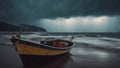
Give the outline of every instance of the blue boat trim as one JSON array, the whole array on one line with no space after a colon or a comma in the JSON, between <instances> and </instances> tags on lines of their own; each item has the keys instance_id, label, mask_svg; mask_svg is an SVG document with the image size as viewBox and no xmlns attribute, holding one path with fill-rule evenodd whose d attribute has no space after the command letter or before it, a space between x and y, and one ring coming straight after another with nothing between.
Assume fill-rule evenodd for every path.
<instances>
[{"instance_id":1,"label":"blue boat trim","mask_svg":"<svg viewBox=\"0 0 120 68\"><path fill-rule=\"evenodd\" d=\"M21 40L19 40L19 43L22 44L27 44L29 46L30 45L31 46L43 48L55 50L67 50L71 48L72 46L61 48L52 46L41 44L34 43L29 41Z\"/></svg>"}]
</instances>

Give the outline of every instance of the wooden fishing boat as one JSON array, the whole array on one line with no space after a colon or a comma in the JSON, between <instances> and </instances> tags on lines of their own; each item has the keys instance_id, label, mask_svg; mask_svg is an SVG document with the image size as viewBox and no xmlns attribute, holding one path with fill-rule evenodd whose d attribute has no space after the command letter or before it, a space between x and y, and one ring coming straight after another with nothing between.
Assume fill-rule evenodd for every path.
<instances>
[{"instance_id":1,"label":"wooden fishing boat","mask_svg":"<svg viewBox=\"0 0 120 68\"><path fill-rule=\"evenodd\" d=\"M15 47L16 51L18 52L22 59L25 58L31 57L34 58L32 57L38 58L42 56L45 57L45 56L49 57L52 56L56 56L65 54L69 53L69 52L73 45L73 42L72 41L64 40L59 39L49 40L40 41L40 43L36 43L29 41L21 39L20 38L20 37L16 35L12 35L14 36L11 38L11 41Z\"/></svg>"}]
</instances>

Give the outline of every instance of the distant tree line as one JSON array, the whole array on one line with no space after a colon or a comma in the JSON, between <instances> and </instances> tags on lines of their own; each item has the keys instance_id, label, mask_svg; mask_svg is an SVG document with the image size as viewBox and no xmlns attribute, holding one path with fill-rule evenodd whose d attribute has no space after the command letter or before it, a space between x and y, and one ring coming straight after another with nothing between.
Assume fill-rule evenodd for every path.
<instances>
[{"instance_id":1,"label":"distant tree line","mask_svg":"<svg viewBox=\"0 0 120 68\"><path fill-rule=\"evenodd\" d=\"M33 25L22 24L18 25L9 24L5 22L0 22L0 31L18 31L22 30L23 31L27 31L40 32L47 32L47 30L41 27L40 27Z\"/></svg>"}]
</instances>

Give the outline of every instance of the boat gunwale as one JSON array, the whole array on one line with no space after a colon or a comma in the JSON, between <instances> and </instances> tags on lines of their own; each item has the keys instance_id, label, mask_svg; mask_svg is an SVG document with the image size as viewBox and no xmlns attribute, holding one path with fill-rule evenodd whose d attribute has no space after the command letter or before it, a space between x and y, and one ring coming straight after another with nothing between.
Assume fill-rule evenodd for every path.
<instances>
[{"instance_id":1,"label":"boat gunwale","mask_svg":"<svg viewBox=\"0 0 120 68\"><path fill-rule=\"evenodd\" d=\"M45 45L40 43L40 44L29 41L24 40L20 39L19 40L18 39L19 43L26 44L32 46L43 48L55 50L67 50L73 47L73 45L72 45L68 47L60 48L61 47L56 47L48 45Z\"/></svg>"}]
</instances>

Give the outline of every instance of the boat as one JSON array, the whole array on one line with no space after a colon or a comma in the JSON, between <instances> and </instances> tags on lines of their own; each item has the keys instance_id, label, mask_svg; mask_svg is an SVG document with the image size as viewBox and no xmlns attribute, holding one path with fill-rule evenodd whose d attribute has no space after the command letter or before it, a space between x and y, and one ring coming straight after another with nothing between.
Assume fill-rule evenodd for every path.
<instances>
[{"instance_id":1,"label":"boat","mask_svg":"<svg viewBox=\"0 0 120 68\"><path fill-rule=\"evenodd\" d=\"M30 41L22 39L21 39L19 35L15 34L14 34L11 39L11 41L16 50L20 56L22 60L25 59L31 58L34 59L39 60L36 58L45 57L49 57L58 56L62 55L67 54L69 53L71 48L73 47L73 42L68 40L56 39L52 39L40 41L41 42L37 43Z\"/></svg>"}]
</instances>

